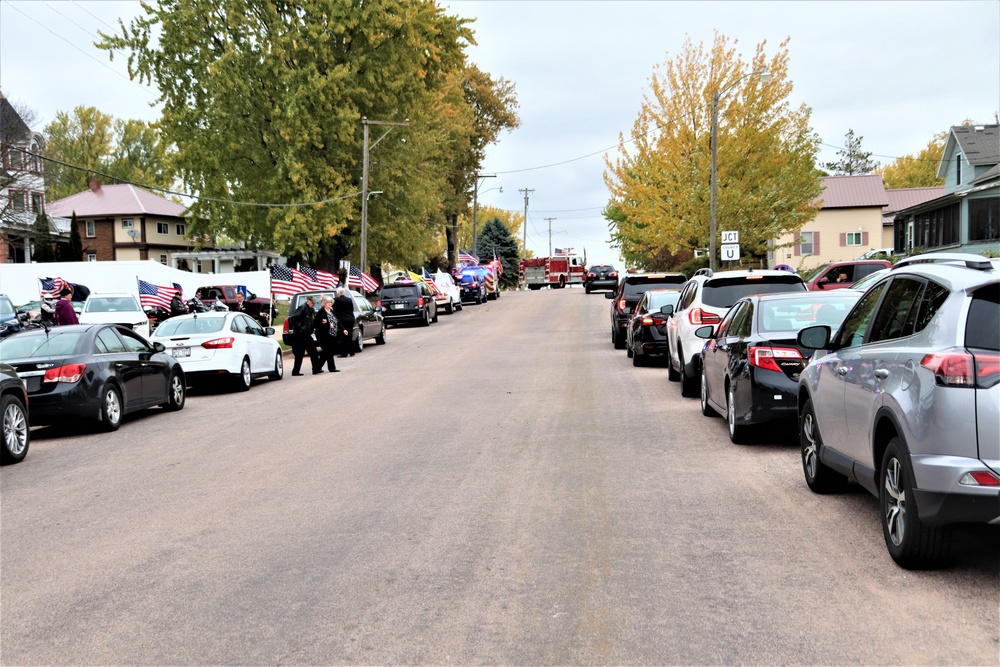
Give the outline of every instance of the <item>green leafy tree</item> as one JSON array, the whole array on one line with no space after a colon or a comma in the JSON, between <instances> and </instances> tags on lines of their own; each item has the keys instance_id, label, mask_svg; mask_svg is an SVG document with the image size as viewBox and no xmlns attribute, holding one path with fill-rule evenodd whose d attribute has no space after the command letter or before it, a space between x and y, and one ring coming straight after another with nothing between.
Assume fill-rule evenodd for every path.
<instances>
[{"instance_id":1,"label":"green leafy tree","mask_svg":"<svg viewBox=\"0 0 1000 667\"><path fill-rule=\"evenodd\" d=\"M849 129L845 136L845 144L843 148L837 151L837 155L841 157L838 161L824 163L823 167L837 175L861 175L874 173L879 166L879 162L871 160L871 152L863 151L862 146L863 137L855 135L853 129Z\"/></svg>"},{"instance_id":2,"label":"green leafy tree","mask_svg":"<svg viewBox=\"0 0 1000 667\"><path fill-rule=\"evenodd\" d=\"M383 192L369 201L368 256L399 265L415 265L431 255L446 217L442 204L453 190L449 153L474 126L459 84L472 34L464 20L448 15L436 4L419 0L374 0L365 3L323 0L308 3L232 0L162 0L157 6L143 5L146 14L101 41L100 48L128 54L130 75L157 84L164 102L160 130L177 151L172 163L186 188L204 197L193 205L193 232L245 239L251 247L272 247L304 257L350 256L359 245L362 165L362 118L385 121L409 121L409 127L396 127L380 141L379 126L372 126L370 190ZM260 206L233 205L230 201L256 203Z\"/></svg>"},{"instance_id":3,"label":"green leafy tree","mask_svg":"<svg viewBox=\"0 0 1000 667\"><path fill-rule=\"evenodd\" d=\"M501 262L503 266L503 272L500 277L500 283L502 287L515 287L519 281L519 244L503 221L499 217L494 217L485 223L477 239L477 247L474 252L484 264L491 261L495 255Z\"/></svg>"},{"instance_id":4,"label":"green leafy tree","mask_svg":"<svg viewBox=\"0 0 1000 667\"><path fill-rule=\"evenodd\" d=\"M671 255L709 246L712 105L715 93L719 91L717 161L717 231L738 230L743 255L764 256L768 240L798 229L815 216L821 185L814 159L819 140L809 126L809 107L790 108L787 39L769 60L761 42L750 62L745 62L727 38L717 33L710 50L687 40L681 53L654 71L646 97L628 138L621 136L617 156L606 157L605 181L612 195L605 212L614 243L630 266L641 268L655 263L665 250ZM770 76L768 83L755 74L766 70Z\"/></svg>"},{"instance_id":5,"label":"green leafy tree","mask_svg":"<svg viewBox=\"0 0 1000 667\"><path fill-rule=\"evenodd\" d=\"M48 162L45 173L48 200L54 201L87 189L94 171L103 171L107 165L107 158L111 153L113 137L113 117L94 108L80 105L70 112L63 111L57 112L55 119L44 128L44 133L47 137L46 150L47 156L61 162L80 167L76 169L54 162Z\"/></svg>"},{"instance_id":6,"label":"green leafy tree","mask_svg":"<svg viewBox=\"0 0 1000 667\"><path fill-rule=\"evenodd\" d=\"M36 217L34 225L34 245L32 255L32 260L40 263L49 262L53 262L56 258L51 231L50 223L48 217L45 213L39 213Z\"/></svg>"}]
</instances>

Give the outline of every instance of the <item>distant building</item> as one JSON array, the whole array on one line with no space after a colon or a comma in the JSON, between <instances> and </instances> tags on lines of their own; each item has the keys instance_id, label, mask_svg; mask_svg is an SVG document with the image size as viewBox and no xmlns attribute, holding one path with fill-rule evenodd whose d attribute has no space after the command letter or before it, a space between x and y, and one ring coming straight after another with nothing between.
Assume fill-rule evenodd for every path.
<instances>
[{"instance_id":1,"label":"distant building","mask_svg":"<svg viewBox=\"0 0 1000 667\"><path fill-rule=\"evenodd\" d=\"M23 263L31 261L35 221L38 214L45 212L44 162L37 157L45 147L44 137L40 133L32 131L7 99L0 92L0 263ZM60 232L68 232L68 227L53 229L53 237L58 236Z\"/></svg>"}]
</instances>

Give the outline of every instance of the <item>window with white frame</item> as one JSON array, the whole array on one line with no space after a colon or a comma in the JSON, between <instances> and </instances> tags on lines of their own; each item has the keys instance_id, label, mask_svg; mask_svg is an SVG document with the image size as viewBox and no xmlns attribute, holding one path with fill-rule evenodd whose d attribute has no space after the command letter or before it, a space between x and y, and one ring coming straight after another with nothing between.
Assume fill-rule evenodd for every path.
<instances>
[{"instance_id":1,"label":"window with white frame","mask_svg":"<svg viewBox=\"0 0 1000 667\"><path fill-rule=\"evenodd\" d=\"M11 209L15 212L22 212L26 210L25 192L21 191L12 191L9 192L10 203Z\"/></svg>"},{"instance_id":2,"label":"window with white frame","mask_svg":"<svg viewBox=\"0 0 1000 667\"><path fill-rule=\"evenodd\" d=\"M86 237L91 238L96 237L95 222L89 219L86 223Z\"/></svg>"},{"instance_id":3,"label":"window with white frame","mask_svg":"<svg viewBox=\"0 0 1000 667\"><path fill-rule=\"evenodd\" d=\"M185 224L177 224L176 227L176 233L177 235L182 237L185 235L185 231L186 229Z\"/></svg>"},{"instance_id":4,"label":"window with white frame","mask_svg":"<svg viewBox=\"0 0 1000 667\"><path fill-rule=\"evenodd\" d=\"M121 219L121 225L122 229L134 229L134 223L133 219Z\"/></svg>"},{"instance_id":5,"label":"window with white frame","mask_svg":"<svg viewBox=\"0 0 1000 667\"><path fill-rule=\"evenodd\" d=\"M23 168L25 160L25 155L21 148L15 148L10 149L9 158L10 166L12 170L20 170Z\"/></svg>"},{"instance_id":6,"label":"window with white frame","mask_svg":"<svg viewBox=\"0 0 1000 667\"><path fill-rule=\"evenodd\" d=\"M846 246L858 246L862 245L862 232L848 232L846 235Z\"/></svg>"},{"instance_id":7,"label":"window with white frame","mask_svg":"<svg viewBox=\"0 0 1000 667\"><path fill-rule=\"evenodd\" d=\"M814 254L814 232L801 232L799 241L800 243L800 255L810 255Z\"/></svg>"},{"instance_id":8,"label":"window with white frame","mask_svg":"<svg viewBox=\"0 0 1000 667\"><path fill-rule=\"evenodd\" d=\"M32 205L32 211L38 213L43 213L43 203L44 199L42 193L31 193L30 197Z\"/></svg>"},{"instance_id":9,"label":"window with white frame","mask_svg":"<svg viewBox=\"0 0 1000 667\"><path fill-rule=\"evenodd\" d=\"M93 253L90 253L87 255L88 261L92 262L96 262L97 260L97 255Z\"/></svg>"},{"instance_id":10,"label":"window with white frame","mask_svg":"<svg viewBox=\"0 0 1000 667\"><path fill-rule=\"evenodd\" d=\"M169 234L169 225L166 223L157 223L157 233L161 235L165 235Z\"/></svg>"}]
</instances>

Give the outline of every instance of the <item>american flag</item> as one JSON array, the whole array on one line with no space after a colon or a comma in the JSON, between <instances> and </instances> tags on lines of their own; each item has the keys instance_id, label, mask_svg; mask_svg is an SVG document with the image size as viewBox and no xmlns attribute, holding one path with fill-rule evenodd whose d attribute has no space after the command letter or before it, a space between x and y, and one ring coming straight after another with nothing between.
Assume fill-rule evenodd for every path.
<instances>
[{"instance_id":1,"label":"american flag","mask_svg":"<svg viewBox=\"0 0 1000 667\"><path fill-rule=\"evenodd\" d=\"M369 293L377 291L379 286L377 281L368 274L364 272L357 266L351 265L348 278L348 286L354 288L360 288Z\"/></svg>"},{"instance_id":2,"label":"american flag","mask_svg":"<svg viewBox=\"0 0 1000 667\"><path fill-rule=\"evenodd\" d=\"M60 291L65 287L73 288L71 284L58 277L54 278L40 278L39 280L41 285L40 292L41 299L49 299L53 298L58 299Z\"/></svg>"},{"instance_id":3,"label":"american flag","mask_svg":"<svg viewBox=\"0 0 1000 667\"><path fill-rule=\"evenodd\" d=\"M458 252L458 262L461 263L477 265L479 264L478 258L471 254L463 250L459 249Z\"/></svg>"},{"instance_id":4,"label":"american flag","mask_svg":"<svg viewBox=\"0 0 1000 667\"><path fill-rule=\"evenodd\" d=\"M290 296L303 291L318 289L320 285L314 276L304 271L277 264L271 266L271 294Z\"/></svg>"},{"instance_id":5,"label":"american flag","mask_svg":"<svg viewBox=\"0 0 1000 667\"><path fill-rule=\"evenodd\" d=\"M571 249L567 249L555 248L554 251L554 255L559 256L569 255Z\"/></svg>"},{"instance_id":6,"label":"american flag","mask_svg":"<svg viewBox=\"0 0 1000 667\"><path fill-rule=\"evenodd\" d=\"M504 271L502 261L499 259L494 251L493 261L490 266L494 266L498 276L502 275Z\"/></svg>"},{"instance_id":7,"label":"american flag","mask_svg":"<svg viewBox=\"0 0 1000 667\"><path fill-rule=\"evenodd\" d=\"M182 292L181 286L175 282L170 286L160 286L138 279L140 301L143 308L163 307L169 311L171 300L176 292Z\"/></svg>"},{"instance_id":8,"label":"american flag","mask_svg":"<svg viewBox=\"0 0 1000 667\"><path fill-rule=\"evenodd\" d=\"M330 273L322 270L316 270L316 280L322 288L335 289L339 284L339 276Z\"/></svg>"}]
</instances>

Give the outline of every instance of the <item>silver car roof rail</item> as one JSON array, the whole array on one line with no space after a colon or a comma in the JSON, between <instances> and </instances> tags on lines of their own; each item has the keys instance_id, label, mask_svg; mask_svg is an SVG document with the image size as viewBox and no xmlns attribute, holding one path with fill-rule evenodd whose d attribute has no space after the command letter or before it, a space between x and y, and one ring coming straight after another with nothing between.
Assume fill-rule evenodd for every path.
<instances>
[{"instance_id":1,"label":"silver car roof rail","mask_svg":"<svg viewBox=\"0 0 1000 667\"><path fill-rule=\"evenodd\" d=\"M984 271L990 271L996 268L990 258L980 255L969 253L928 253L902 259L898 261L891 267L893 270L901 267L915 264L934 263L962 263L967 267L972 269Z\"/></svg>"}]
</instances>

